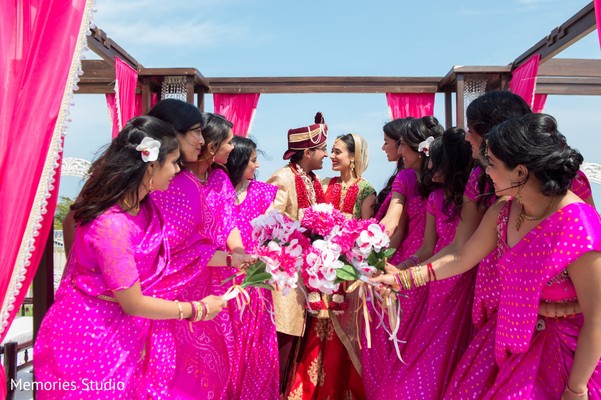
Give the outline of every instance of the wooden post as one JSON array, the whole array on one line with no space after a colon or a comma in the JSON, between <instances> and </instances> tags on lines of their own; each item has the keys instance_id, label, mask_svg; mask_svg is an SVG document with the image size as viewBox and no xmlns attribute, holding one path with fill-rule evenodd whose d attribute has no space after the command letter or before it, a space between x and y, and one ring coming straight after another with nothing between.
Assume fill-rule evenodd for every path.
<instances>
[{"instance_id":1,"label":"wooden post","mask_svg":"<svg viewBox=\"0 0 601 400\"><path fill-rule=\"evenodd\" d=\"M151 99L151 82L150 77L146 76L142 78L142 111L143 115L148 113L150 109Z\"/></svg>"},{"instance_id":2,"label":"wooden post","mask_svg":"<svg viewBox=\"0 0 601 400\"><path fill-rule=\"evenodd\" d=\"M54 299L54 229L51 227L43 254L35 276L33 282L33 338L36 339L43 318L50 307L53 303Z\"/></svg>"},{"instance_id":3,"label":"wooden post","mask_svg":"<svg viewBox=\"0 0 601 400\"><path fill-rule=\"evenodd\" d=\"M204 99L204 89L201 87L200 87L197 92L197 105L198 109L202 112L204 112L204 106L205 108Z\"/></svg>"},{"instance_id":4,"label":"wooden post","mask_svg":"<svg viewBox=\"0 0 601 400\"><path fill-rule=\"evenodd\" d=\"M465 82L465 78L464 74L457 74L456 83L457 83L456 94L456 127L464 129L465 127L465 123L464 119L465 111L464 96Z\"/></svg>"},{"instance_id":5,"label":"wooden post","mask_svg":"<svg viewBox=\"0 0 601 400\"><path fill-rule=\"evenodd\" d=\"M187 75L189 76L186 76L186 101L191 104L194 104L194 78L195 77Z\"/></svg>"},{"instance_id":6,"label":"wooden post","mask_svg":"<svg viewBox=\"0 0 601 400\"><path fill-rule=\"evenodd\" d=\"M452 93L448 88L445 92L445 126L447 130L453 126L452 109Z\"/></svg>"}]
</instances>

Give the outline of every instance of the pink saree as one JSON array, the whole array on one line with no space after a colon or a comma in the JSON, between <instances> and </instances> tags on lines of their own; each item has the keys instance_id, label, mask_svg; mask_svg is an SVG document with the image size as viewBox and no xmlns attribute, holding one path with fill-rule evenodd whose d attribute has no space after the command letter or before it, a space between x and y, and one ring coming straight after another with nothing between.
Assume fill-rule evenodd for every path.
<instances>
[{"instance_id":1,"label":"pink saree","mask_svg":"<svg viewBox=\"0 0 601 400\"><path fill-rule=\"evenodd\" d=\"M145 366L152 361L147 350L153 346L149 320L127 315L113 297L112 291L125 290L139 281L144 295L150 294L148 288L161 277L165 269L168 252L158 211L150 198L143 202L138 215L132 216L121 211L118 206L114 206L89 223L77 227L74 242L62 282L56 296L55 302L46 315L35 344L34 366L37 380L44 388L37 391L37 399L146 399L148 378L144 371Z\"/></svg>"},{"instance_id":2,"label":"pink saree","mask_svg":"<svg viewBox=\"0 0 601 400\"><path fill-rule=\"evenodd\" d=\"M559 399L565 387L572 363L579 333L583 320L581 314L571 318L544 317L537 314L540 301L559 303L576 299L576 294L566 270L567 266L587 251L601 251L601 222L595 209L583 203L574 203L563 207L532 230L511 249L506 244L507 221L511 201L507 201L499 216L498 270L499 284L498 312L491 315L473 340L452 377L445 398L454 399L489 399L498 398ZM601 399L601 362L588 382L589 395L591 399Z\"/></svg>"},{"instance_id":3,"label":"pink saree","mask_svg":"<svg viewBox=\"0 0 601 400\"><path fill-rule=\"evenodd\" d=\"M393 369L388 367L400 362L391 341L388 340L388 335L382 327L376 328L379 320L372 309L371 316L373 322L371 330L371 349L368 346L365 334L361 335L361 341L362 375L365 392L368 399L390 399L397 395L394 385L387 385L382 382L395 382L396 377ZM421 198L417 186L417 177L415 171L411 169L404 169L396 176L392 190L401 194L405 197L405 207L409 220L406 234L391 261L392 264L396 264L404 260L418 250L423 241L425 227L427 199ZM420 286L404 293L409 297L399 297L402 313L399 329L397 335L398 340L406 341L411 337L419 322L426 317L428 289ZM401 343L399 347L403 356L407 346ZM384 364L387 368L381 368Z\"/></svg>"},{"instance_id":4,"label":"pink saree","mask_svg":"<svg viewBox=\"0 0 601 400\"><path fill-rule=\"evenodd\" d=\"M220 170L214 170L203 184L189 171L182 172L173 180L168 191L158 194L162 206L167 212L166 219L170 225L169 233L174 240L169 272L185 271L186 283L177 294L177 298L181 301L199 300L211 294L220 295L227 291L228 285L221 285L221 281L237 271L223 267L205 267L215 249L225 250L227 237L235 225L233 202L236 193L224 172ZM163 329L173 332L175 343L175 355L172 379L162 380L167 382L169 399L196 399L200 398L227 399L228 383L234 358L234 333L232 325L232 317L235 311L235 302L230 302L227 308L212 320L191 324L187 321L169 321L170 326Z\"/></svg>"},{"instance_id":5,"label":"pink saree","mask_svg":"<svg viewBox=\"0 0 601 400\"><path fill-rule=\"evenodd\" d=\"M255 400L259 395L261 399L270 400L277 400L279 396L279 369L278 350L275 324L271 312L273 312L273 303L271 291L259 288L250 288L248 292L250 296L250 302L241 317L239 311L234 317L235 357L236 361L232 367L231 373L229 398L238 399ZM277 187L260 181L253 180L249 184L246 197L242 203L235 207L238 215L237 226L240 231L245 249L250 253L256 244L252 236L253 229L251 223L253 219L265 213L273 201L277 192Z\"/></svg>"}]
</instances>

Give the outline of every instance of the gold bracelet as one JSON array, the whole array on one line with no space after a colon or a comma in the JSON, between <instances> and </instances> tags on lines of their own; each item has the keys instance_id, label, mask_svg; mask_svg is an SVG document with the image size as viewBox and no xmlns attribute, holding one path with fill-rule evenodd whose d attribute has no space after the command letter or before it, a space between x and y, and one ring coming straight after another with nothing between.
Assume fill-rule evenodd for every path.
<instances>
[{"instance_id":1,"label":"gold bracelet","mask_svg":"<svg viewBox=\"0 0 601 400\"><path fill-rule=\"evenodd\" d=\"M179 320L183 320L183 310L181 305L179 301L178 300L174 300L177 305L179 312Z\"/></svg>"}]
</instances>

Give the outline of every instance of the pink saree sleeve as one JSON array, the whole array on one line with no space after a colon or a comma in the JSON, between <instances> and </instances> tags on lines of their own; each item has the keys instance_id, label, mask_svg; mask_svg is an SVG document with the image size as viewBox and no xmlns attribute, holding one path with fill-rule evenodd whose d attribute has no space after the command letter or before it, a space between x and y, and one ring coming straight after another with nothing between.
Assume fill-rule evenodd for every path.
<instances>
[{"instance_id":1,"label":"pink saree sleeve","mask_svg":"<svg viewBox=\"0 0 601 400\"><path fill-rule=\"evenodd\" d=\"M601 223L597 211L592 207L583 203L572 203L559 210L532 230L519 242L499 259L498 269L502 287L499 307L497 333L495 347L495 358L500 366L508 359L510 354L527 352L536 322L541 291L546 283L560 273L571 263L588 251L601 251Z\"/></svg>"},{"instance_id":2,"label":"pink saree sleeve","mask_svg":"<svg viewBox=\"0 0 601 400\"><path fill-rule=\"evenodd\" d=\"M131 237L130 223L127 219L124 213L113 213L108 216L103 215L95 220L89 232L88 240L95 254L103 278L106 283L108 290L113 291L123 290L129 288L140 279L134 255L134 249Z\"/></svg>"}]
</instances>

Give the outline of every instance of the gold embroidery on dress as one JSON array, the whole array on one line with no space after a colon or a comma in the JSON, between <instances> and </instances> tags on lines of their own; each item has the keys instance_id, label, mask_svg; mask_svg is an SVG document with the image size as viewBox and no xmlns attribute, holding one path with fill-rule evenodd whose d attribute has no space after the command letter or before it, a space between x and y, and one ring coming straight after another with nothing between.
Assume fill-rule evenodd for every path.
<instances>
[{"instance_id":1,"label":"gold embroidery on dress","mask_svg":"<svg viewBox=\"0 0 601 400\"><path fill-rule=\"evenodd\" d=\"M297 389L292 392L289 394L287 399L290 400L302 400L303 386L303 385L301 382Z\"/></svg>"}]
</instances>

